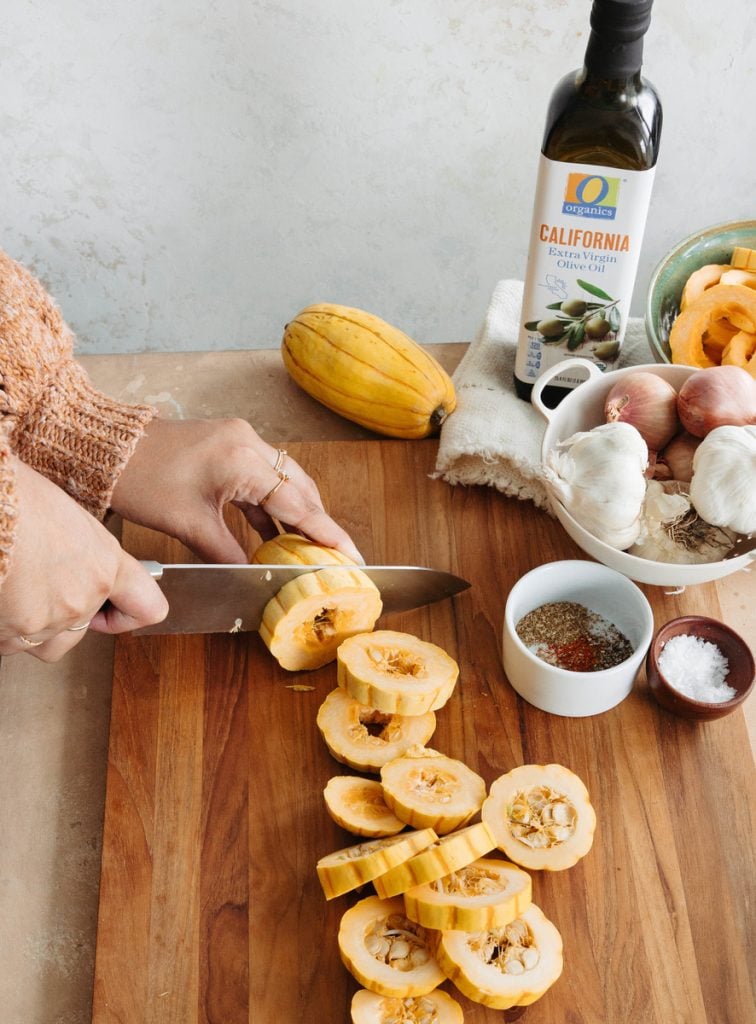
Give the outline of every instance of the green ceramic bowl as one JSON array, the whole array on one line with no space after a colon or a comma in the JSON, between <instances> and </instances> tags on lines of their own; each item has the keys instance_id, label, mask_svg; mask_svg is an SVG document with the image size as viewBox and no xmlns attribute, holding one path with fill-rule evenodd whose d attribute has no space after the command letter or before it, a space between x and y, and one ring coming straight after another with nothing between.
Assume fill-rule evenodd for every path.
<instances>
[{"instance_id":1,"label":"green ceramic bowl","mask_svg":"<svg viewBox=\"0 0 756 1024\"><path fill-rule=\"evenodd\" d=\"M692 272L709 263L728 263L734 247L756 248L756 219L719 225L696 232L677 244L660 262L652 275L647 295L645 318L645 327L651 350L657 363L671 363L671 357L668 340L671 327L679 311L679 302L685 282Z\"/></svg>"}]
</instances>

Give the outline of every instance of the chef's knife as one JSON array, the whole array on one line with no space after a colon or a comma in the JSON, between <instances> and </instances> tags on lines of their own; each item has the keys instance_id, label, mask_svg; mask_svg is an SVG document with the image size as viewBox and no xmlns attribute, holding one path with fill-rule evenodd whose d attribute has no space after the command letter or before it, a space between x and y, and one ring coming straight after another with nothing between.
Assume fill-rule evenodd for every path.
<instances>
[{"instance_id":1,"label":"chef's knife","mask_svg":"<svg viewBox=\"0 0 756 1024\"><path fill-rule=\"evenodd\" d=\"M384 612L404 611L430 604L463 591L470 586L468 582L450 573L423 567L406 566L278 565L245 564L237 565L189 564L165 564L146 560L142 563L158 582L169 603L168 616L162 622L135 630L134 634L200 633L252 631L259 628L265 606L284 584L301 574L322 570L348 572L358 569L370 578L380 590Z\"/></svg>"}]
</instances>

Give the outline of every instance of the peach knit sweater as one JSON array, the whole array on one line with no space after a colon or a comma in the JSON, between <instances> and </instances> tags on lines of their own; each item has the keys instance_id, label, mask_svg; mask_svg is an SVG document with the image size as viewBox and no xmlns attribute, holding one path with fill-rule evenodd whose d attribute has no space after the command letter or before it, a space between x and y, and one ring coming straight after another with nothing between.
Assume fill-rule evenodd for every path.
<instances>
[{"instance_id":1,"label":"peach knit sweater","mask_svg":"<svg viewBox=\"0 0 756 1024\"><path fill-rule=\"evenodd\" d=\"M17 512L13 465L13 455L57 484L100 520L107 510L116 481L155 410L145 406L124 405L95 390L82 366L73 359L73 336L46 290L28 271L0 250L0 581L4 578L12 550Z\"/></svg>"}]
</instances>

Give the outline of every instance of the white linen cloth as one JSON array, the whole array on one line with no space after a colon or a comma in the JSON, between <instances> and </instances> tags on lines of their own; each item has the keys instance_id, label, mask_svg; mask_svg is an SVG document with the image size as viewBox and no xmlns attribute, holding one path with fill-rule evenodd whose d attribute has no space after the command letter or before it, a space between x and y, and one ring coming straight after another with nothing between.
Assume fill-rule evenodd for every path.
<instances>
[{"instance_id":1,"label":"white linen cloth","mask_svg":"<svg viewBox=\"0 0 756 1024\"><path fill-rule=\"evenodd\" d=\"M541 478L541 447L546 422L530 403L519 398L514 390L513 377L524 282L503 279L496 286L480 331L453 374L458 407L442 426L434 476L453 484L492 486L507 495L534 502L537 507L549 509L547 493ZM617 367L654 362L641 318L630 318Z\"/></svg>"}]
</instances>

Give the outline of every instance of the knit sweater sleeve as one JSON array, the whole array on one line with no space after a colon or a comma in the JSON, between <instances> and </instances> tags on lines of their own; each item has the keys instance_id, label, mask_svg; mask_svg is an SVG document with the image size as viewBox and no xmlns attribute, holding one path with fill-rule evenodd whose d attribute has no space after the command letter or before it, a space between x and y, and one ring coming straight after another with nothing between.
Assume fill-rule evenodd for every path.
<instances>
[{"instance_id":1,"label":"knit sweater sleeve","mask_svg":"<svg viewBox=\"0 0 756 1024\"><path fill-rule=\"evenodd\" d=\"M73 336L49 295L33 275L0 251L0 413L10 450L22 461L63 488L97 518L102 518L109 507L113 488L155 410L143 405L123 405L95 389L82 366L73 359ZM4 510L0 509L0 561L2 556ZM0 505L3 482L0 475Z\"/></svg>"},{"instance_id":2,"label":"knit sweater sleeve","mask_svg":"<svg viewBox=\"0 0 756 1024\"><path fill-rule=\"evenodd\" d=\"M15 538L17 514L17 497L15 487L15 477L12 466L13 457L4 426L4 421L0 418L0 582L4 578Z\"/></svg>"}]
</instances>

